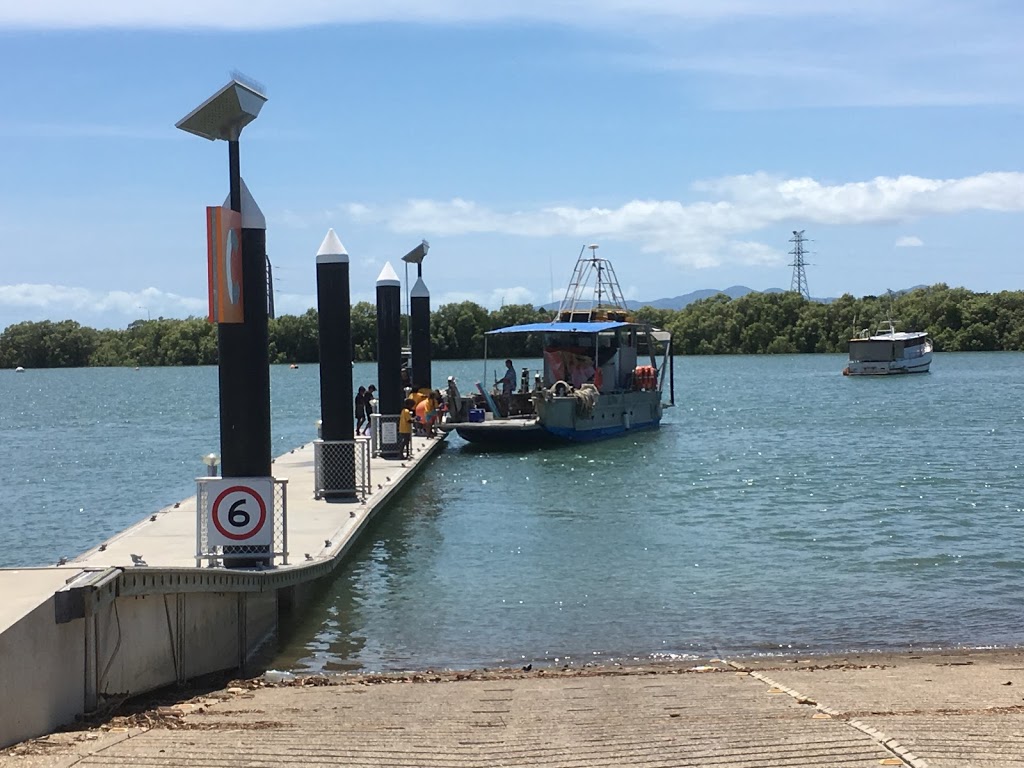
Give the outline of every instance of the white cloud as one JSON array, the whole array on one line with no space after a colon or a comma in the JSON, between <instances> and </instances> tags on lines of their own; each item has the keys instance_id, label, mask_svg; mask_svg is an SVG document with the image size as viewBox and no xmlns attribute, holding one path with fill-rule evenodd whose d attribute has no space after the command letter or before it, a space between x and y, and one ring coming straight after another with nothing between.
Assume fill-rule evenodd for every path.
<instances>
[{"instance_id":1,"label":"white cloud","mask_svg":"<svg viewBox=\"0 0 1024 768\"><path fill-rule=\"evenodd\" d=\"M895 247L920 247L924 245L924 243L922 239L916 236L901 236L895 242Z\"/></svg>"},{"instance_id":2,"label":"white cloud","mask_svg":"<svg viewBox=\"0 0 1024 768\"><path fill-rule=\"evenodd\" d=\"M213 7L199 0L105 0L93 4L74 0L40 0L20 3L0 1L0 29L163 29L268 30L351 24L504 25L546 25L598 32L620 40L618 47L603 39L599 47L601 65L675 72L698 79L703 85L702 99L720 108L776 108L782 106L872 106L1020 104L1024 95L1017 73L1023 64L1018 41L1024 29L1024 16L1013 3L928 0L672 0L348 0L339 3L325 0L222 0ZM109 132L106 126L85 126L75 130Z\"/></svg>"},{"instance_id":3,"label":"white cloud","mask_svg":"<svg viewBox=\"0 0 1024 768\"><path fill-rule=\"evenodd\" d=\"M708 22L722 19L813 16L886 15L892 12L892 3L881 0L863 0L831 5L813 0L721 0L712 4L702 0L565 0L554 4L545 0L348 0L344 2L325 2L321 0L295 0L284 4L270 0L222 0L214 9L199 0L105 0L99 3L83 3L78 0L39 0L34 3L0 3L0 26L30 28L128 27L133 28L216 28L249 29L290 28L318 25L378 22L488 23L507 21L525 21L580 25L642 19L674 19Z\"/></svg>"},{"instance_id":4,"label":"white cloud","mask_svg":"<svg viewBox=\"0 0 1024 768\"><path fill-rule=\"evenodd\" d=\"M491 292L489 302L486 306L496 306L530 304L535 304L537 298L533 291L527 288L520 286L498 289Z\"/></svg>"},{"instance_id":5,"label":"white cloud","mask_svg":"<svg viewBox=\"0 0 1024 768\"><path fill-rule=\"evenodd\" d=\"M366 217L371 213L367 206L356 203L348 204L343 210L352 218L357 220Z\"/></svg>"},{"instance_id":6,"label":"white cloud","mask_svg":"<svg viewBox=\"0 0 1024 768\"><path fill-rule=\"evenodd\" d=\"M58 139L77 138L161 140L178 140L184 135L179 132L169 130L165 127L153 128L141 126L89 123L51 123L0 121L0 137L5 138Z\"/></svg>"},{"instance_id":7,"label":"white cloud","mask_svg":"<svg viewBox=\"0 0 1024 768\"><path fill-rule=\"evenodd\" d=\"M476 303L488 309L497 309L505 305L530 304L534 305L542 301L548 301L527 288L520 286L499 288L488 291L448 291L431 298L436 302L436 306L469 301ZM562 298L560 293L555 300Z\"/></svg>"},{"instance_id":8,"label":"white cloud","mask_svg":"<svg viewBox=\"0 0 1024 768\"><path fill-rule=\"evenodd\" d=\"M1024 211L1024 172L994 172L956 179L930 179L913 176L877 177L868 181L828 184L809 178L780 178L761 173L704 181L693 187L709 199L693 202L669 200L632 200L614 208L556 205L535 210L503 212L459 198L449 201L415 200L392 207L359 206L359 217L382 223L397 232L449 236L487 233L511 236L597 238L635 242L643 252L665 254L670 260L696 269L728 264L769 265L782 263L787 255L781 250L749 239L750 234L773 226L858 225L904 222L935 215L951 215L976 210L1007 212Z\"/></svg>"},{"instance_id":9,"label":"white cloud","mask_svg":"<svg viewBox=\"0 0 1024 768\"><path fill-rule=\"evenodd\" d=\"M180 317L190 315L205 315L207 311L207 300L164 292L152 287L139 291L113 291L103 292L77 287L47 284L24 284L0 285L0 307L7 307L34 310L45 310L56 316L63 311L78 313L109 313L118 314L130 319L138 319L142 317Z\"/></svg>"},{"instance_id":10,"label":"white cloud","mask_svg":"<svg viewBox=\"0 0 1024 768\"><path fill-rule=\"evenodd\" d=\"M277 316L286 315L302 315L309 309L317 306L317 299L315 294L306 294L286 293L275 290L275 312Z\"/></svg>"}]
</instances>

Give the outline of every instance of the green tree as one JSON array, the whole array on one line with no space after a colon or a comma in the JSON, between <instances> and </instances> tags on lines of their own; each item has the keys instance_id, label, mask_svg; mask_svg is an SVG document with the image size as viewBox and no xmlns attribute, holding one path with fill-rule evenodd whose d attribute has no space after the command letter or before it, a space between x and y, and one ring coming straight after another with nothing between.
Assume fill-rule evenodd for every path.
<instances>
[{"instance_id":1,"label":"green tree","mask_svg":"<svg viewBox=\"0 0 1024 768\"><path fill-rule=\"evenodd\" d=\"M484 334L489 325L489 315L483 307L473 302L468 301L460 303L443 305L431 318L431 334L434 356L438 359L475 359L483 356Z\"/></svg>"},{"instance_id":2,"label":"green tree","mask_svg":"<svg viewBox=\"0 0 1024 768\"><path fill-rule=\"evenodd\" d=\"M302 316L283 315L269 322L268 329L272 363L314 363L319 361L319 347L318 314L316 309L310 308Z\"/></svg>"}]
</instances>

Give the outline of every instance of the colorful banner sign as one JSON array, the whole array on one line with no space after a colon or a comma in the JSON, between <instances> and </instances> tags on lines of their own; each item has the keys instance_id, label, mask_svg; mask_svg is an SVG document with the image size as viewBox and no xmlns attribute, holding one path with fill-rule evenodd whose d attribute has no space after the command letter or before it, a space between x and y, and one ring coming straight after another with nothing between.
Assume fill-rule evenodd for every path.
<instances>
[{"instance_id":1,"label":"colorful banner sign","mask_svg":"<svg viewBox=\"0 0 1024 768\"><path fill-rule=\"evenodd\" d=\"M206 208L207 222L209 296L209 321L219 323L244 323L242 286L241 231L241 214L228 208L220 206Z\"/></svg>"}]
</instances>

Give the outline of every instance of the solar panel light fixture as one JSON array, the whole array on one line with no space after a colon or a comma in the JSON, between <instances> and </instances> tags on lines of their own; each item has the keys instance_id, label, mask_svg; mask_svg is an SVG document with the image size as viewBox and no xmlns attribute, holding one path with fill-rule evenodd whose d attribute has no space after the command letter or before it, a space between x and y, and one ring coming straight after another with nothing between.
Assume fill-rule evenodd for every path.
<instances>
[{"instance_id":1,"label":"solar panel light fixture","mask_svg":"<svg viewBox=\"0 0 1024 768\"><path fill-rule=\"evenodd\" d=\"M232 80L190 113L175 124L177 128L209 140L218 140L237 141L242 129L256 118L267 99L262 90L255 85L243 81L236 75Z\"/></svg>"},{"instance_id":2,"label":"solar panel light fixture","mask_svg":"<svg viewBox=\"0 0 1024 768\"><path fill-rule=\"evenodd\" d=\"M425 257L429 248L429 243L425 240L423 240L420 245L417 246L404 256L402 257L402 261L409 263L420 264Z\"/></svg>"}]
</instances>

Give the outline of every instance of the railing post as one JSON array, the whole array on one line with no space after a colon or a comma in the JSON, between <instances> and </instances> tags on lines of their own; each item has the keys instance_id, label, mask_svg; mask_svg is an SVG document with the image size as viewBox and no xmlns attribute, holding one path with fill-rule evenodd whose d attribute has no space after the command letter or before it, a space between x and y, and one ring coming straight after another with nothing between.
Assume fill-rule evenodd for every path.
<instances>
[{"instance_id":1,"label":"railing post","mask_svg":"<svg viewBox=\"0 0 1024 768\"><path fill-rule=\"evenodd\" d=\"M288 565L288 540L287 536L288 532L287 501L287 479L276 479L275 482L280 489L281 495L281 549L282 565Z\"/></svg>"}]
</instances>

